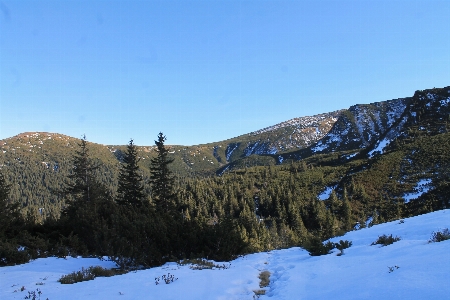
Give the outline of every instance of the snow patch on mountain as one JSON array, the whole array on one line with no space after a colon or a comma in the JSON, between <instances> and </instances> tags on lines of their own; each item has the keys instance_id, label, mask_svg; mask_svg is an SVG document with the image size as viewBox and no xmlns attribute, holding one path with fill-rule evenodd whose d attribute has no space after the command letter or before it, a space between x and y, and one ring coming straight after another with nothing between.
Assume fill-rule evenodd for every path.
<instances>
[{"instance_id":1,"label":"snow patch on mountain","mask_svg":"<svg viewBox=\"0 0 450 300\"><path fill-rule=\"evenodd\" d=\"M360 105L355 105L349 108L347 112L342 114L327 135L319 141L311 148L312 152L339 151L345 150L360 149L364 148L373 143L378 139L383 136L398 122L405 110L409 100L406 98ZM388 136L387 140L393 140L393 137Z\"/></svg>"},{"instance_id":2,"label":"snow patch on mountain","mask_svg":"<svg viewBox=\"0 0 450 300\"><path fill-rule=\"evenodd\" d=\"M411 201L411 200L415 200L419 198L419 197L433 189L433 185L431 187L432 179L426 178L427 179L422 179L414 186L413 191L414 192L404 194L403 198L405 199L405 203L407 203Z\"/></svg>"},{"instance_id":3,"label":"snow patch on mountain","mask_svg":"<svg viewBox=\"0 0 450 300\"><path fill-rule=\"evenodd\" d=\"M336 187L337 186L329 186L325 188L325 190L320 193L317 197L321 201L329 199L330 196L333 191Z\"/></svg>"},{"instance_id":4,"label":"snow patch on mountain","mask_svg":"<svg viewBox=\"0 0 450 300\"><path fill-rule=\"evenodd\" d=\"M383 154L384 152L383 153L384 148L390 144L392 142L388 139L383 139L379 141L378 141L374 149L369 152L368 155L369 157L373 157L376 154Z\"/></svg>"},{"instance_id":5,"label":"snow patch on mountain","mask_svg":"<svg viewBox=\"0 0 450 300\"><path fill-rule=\"evenodd\" d=\"M302 129L310 127L314 127L317 128L317 132L320 132L319 128L322 122L325 121L331 122L333 123L337 121L340 111L336 111L334 112L321 114L313 116L308 116L290 119L290 120L279 123L275 125L264 128L257 131L251 132L250 135L258 135L264 133L270 132L278 129L287 127L291 127L295 129ZM297 132L294 129L293 133Z\"/></svg>"},{"instance_id":6,"label":"snow patch on mountain","mask_svg":"<svg viewBox=\"0 0 450 300\"><path fill-rule=\"evenodd\" d=\"M278 150L276 146L272 145L268 142L264 142L258 141L253 143L249 142L243 152L243 154L245 157L249 156L253 154L261 155L268 154L274 154L278 153Z\"/></svg>"},{"instance_id":7,"label":"snow patch on mountain","mask_svg":"<svg viewBox=\"0 0 450 300\"><path fill-rule=\"evenodd\" d=\"M239 146L239 143L235 143L228 145L228 146L226 150L226 160L229 161L232 154Z\"/></svg>"},{"instance_id":8,"label":"snow patch on mountain","mask_svg":"<svg viewBox=\"0 0 450 300\"><path fill-rule=\"evenodd\" d=\"M310 146L322 138L327 134L339 117L343 110L311 116L296 118L247 134L250 139L242 156L248 156L254 154L275 154L292 149L302 149ZM252 139L256 137L261 137L257 140Z\"/></svg>"},{"instance_id":9,"label":"snow patch on mountain","mask_svg":"<svg viewBox=\"0 0 450 300\"><path fill-rule=\"evenodd\" d=\"M244 148L244 154L245 156L249 156L249 155L253 154L253 153L255 149L259 144L259 141L252 144L249 144L245 150Z\"/></svg>"},{"instance_id":10,"label":"snow patch on mountain","mask_svg":"<svg viewBox=\"0 0 450 300\"><path fill-rule=\"evenodd\" d=\"M360 153L358 152L344 156L346 160L347 159L348 160L354 157Z\"/></svg>"}]
</instances>

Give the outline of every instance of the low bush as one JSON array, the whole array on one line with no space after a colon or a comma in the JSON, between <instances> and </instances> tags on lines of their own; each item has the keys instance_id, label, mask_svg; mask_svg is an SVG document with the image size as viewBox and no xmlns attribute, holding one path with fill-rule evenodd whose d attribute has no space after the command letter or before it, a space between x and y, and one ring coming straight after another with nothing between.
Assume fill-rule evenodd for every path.
<instances>
[{"instance_id":1,"label":"low bush","mask_svg":"<svg viewBox=\"0 0 450 300\"><path fill-rule=\"evenodd\" d=\"M388 265L389 273L391 273L395 270L401 268L399 266L396 265L394 266L391 267L389 266Z\"/></svg>"},{"instance_id":2,"label":"low bush","mask_svg":"<svg viewBox=\"0 0 450 300\"><path fill-rule=\"evenodd\" d=\"M329 254L331 250L335 248L335 244L329 241L327 243L323 244L320 238L315 237L311 237L303 246L309 253L312 256L317 256Z\"/></svg>"},{"instance_id":3,"label":"low bush","mask_svg":"<svg viewBox=\"0 0 450 300\"><path fill-rule=\"evenodd\" d=\"M344 249L351 247L352 243L353 242L345 240L340 240L339 243L335 243L334 246L341 252L338 255L340 256L344 254Z\"/></svg>"},{"instance_id":4,"label":"low bush","mask_svg":"<svg viewBox=\"0 0 450 300\"><path fill-rule=\"evenodd\" d=\"M441 242L450 239L450 232L448 228L447 228L440 231L432 232L431 238L429 242Z\"/></svg>"},{"instance_id":5,"label":"low bush","mask_svg":"<svg viewBox=\"0 0 450 300\"><path fill-rule=\"evenodd\" d=\"M179 266L180 265L185 265L190 264L192 265L188 268L195 270L212 269L226 269L230 268L231 264L222 264L222 265L214 263L205 259L184 259L186 260L178 261Z\"/></svg>"},{"instance_id":6,"label":"low bush","mask_svg":"<svg viewBox=\"0 0 450 300\"><path fill-rule=\"evenodd\" d=\"M40 289L36 289L36 291L28 291L28 295L24 297L24 299L39 300L41 299L42 291ZM45 299L48 300L48 298Z\"/></svg>"},{"instance_id":7,"label":"low bush","mask_svg":"<svg viewBox=\"0 0 450 300\"><path fill-rule=\"evenodd\" d=\"M160 284L160 279L161 279L167 284L173 283L175 281L179 279L172 274L168 273L167 275L163 275L162 277L155 277L155 284L158 285Z\"/></svg>"},{"instance_id":8,"label":"low bush","mask_svg":"<svg viewBox=\"0 0 450 300\"><path fill-rule=\"evenodd\" d=\"M67 275L63 275L58 281L62 284L71 284L79 282L92 280L97 277L110 277L116 275L120 275L126 273L126 271L115 269L106 269L99 266L92 266L86 269L82 268L82 270L80 271L73 272Z\"/></svg>"},{"instance_id":9,"label":"low bush","mask_svg":"<svg viewBox=\"0 0 450 300\"><path fill-rule=\"evenodd\" d=\"M392 234L388 236L386 235L379 236L377 240L370 245L375 245L379 244L383 246L386 246L398 241L402 239L401 238L396 236L397 237L393 237Z\"/></svg>"},{"instance_id":10,"label":"low bush","mask_svg":"<svg viewBox=\"0 0 450 300\"><path fill-rule=\"evenodd\" d=\"M28 252L29 251L19 249L18 245L15 243L7 241L0 240L0 266L4 266L20 264L26 263L30 261L31 257Z\"/></svg>"}]
</instances>

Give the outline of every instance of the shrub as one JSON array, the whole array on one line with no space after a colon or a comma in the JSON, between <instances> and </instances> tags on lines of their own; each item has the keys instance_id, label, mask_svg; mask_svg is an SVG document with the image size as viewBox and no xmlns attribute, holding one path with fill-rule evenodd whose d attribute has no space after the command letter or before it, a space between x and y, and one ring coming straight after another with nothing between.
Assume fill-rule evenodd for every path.
<instances>
[{"instance_id":1,"label":"shrub","mask_svg":"<svg viewBox=\"0 0 450 300\"><path fill-rule=\"evenodd\" d=\"M180 265L192 264L189 268L193 270L214 269L226 269L230 268L231 264L226 265L226 264L219 265L205 259L187 259L180 261L178 261L179 266Z\"/></svg>"},{"instance_id":2,"label":"shrub","mask_svg":"<svg viewBox=\"0 0 450 300\"><path fill-rule=\"evenodd\" d=\"M377 240L370 245L374 245L381 244L382 246L386 246L394 243L395 242L400 240L402 238L395 236L397 237L393 237L392 234L388 236L386 235L379 236Z\"/></svg>"},{"instance_id":3,"label":"shrub","mask_svg":"<svg viewBox=\"0 0 450 300\"><path fill-rule=\"evenodd\" d=\"M63 275L58 281L62 284L71 284L79 282L92 280L97 277L108 277L116 275L127 273L123 270L111 269L106 269L99 266L92 266L86 269L82 268L82 270L80 271L73 272L67 275Z\"/></svg>"},{"instance_id":4,"label":"shrub","mask_svg":"<svg viewBox=\"0 0 450 300\"><path fill-rule=\"evenodd\" d=\"M448 228L447 228L440 231L434 232L432 232L431 238L429 242L441 242L450 239L450 232Z\"/></svg>"},{"instance_id":5,"label":"shrub","mask_svg":"<svg viewBox=\"0 0 450 300\"><path fill-rule=\"evenodd\" d=\"M335 244L329 241L327 243L323 244L320 238L315 237L311 237L307 243L305 243L304 248L308 251L311 256L317 256L329 254L331 250L335 248Z\"/></svg>"},{"instance_id":6,"label":"shrub","mask_svg":"<svg viewBox=\"0 0 450 300\"><path fill-rule=\"evenodd\" d=\"M391 267L389 266L388 265L389 273L391 273L395 270L401 268L399 266L396 265L394 266Z\"/></svg>"},{"instance_id":7,"label":"shrub","mask_svg":"<svg viewBox=\"0 0 450 300\"><path fill-rule=\"evenodd\" d=\"M18 249L18 245L14 242L0 240L0 266L3 266L21 264L26 263L30 261L31 257L28 252L29 251L21 251Z\"/></svg>"},{"instance_id":8,"label":"shrub","mask_svg":"<svg viewBox=\"0 0 450 300\"><path fill-rule=\"evenodd\" d=\"M334 246L341 252L338 255L340 256L344 254L344 249L351 247L352 243L353 242L345 240L340 240L339 243L335 243Z\"/></svg>"},{"instance_id":9,"label":"shrub","mask_svg":"<svg viewBox=\"0 0 450 300\"><path fill-rule=\"evenodd\" d=\"M163 277L155 277L155 284L158 285L160 284L160 279L161 279L167 284L169 284L179 279L175 277L175 276L169 273L166 275L161 276Z\"/></svg>"},{"instance_id":10,"label":"shrub","mask_svg":"<svg viewBox=\"0 0 450 300\"><path fill-rule=\"evenodd\" d=\"M37 291L28 291L28 295L24 297L24 299L39 300L41 299L42 292L39 288L37 289L35 290ZM48 300L48 298L46 299Z\"/></svg>"}]
</instances>

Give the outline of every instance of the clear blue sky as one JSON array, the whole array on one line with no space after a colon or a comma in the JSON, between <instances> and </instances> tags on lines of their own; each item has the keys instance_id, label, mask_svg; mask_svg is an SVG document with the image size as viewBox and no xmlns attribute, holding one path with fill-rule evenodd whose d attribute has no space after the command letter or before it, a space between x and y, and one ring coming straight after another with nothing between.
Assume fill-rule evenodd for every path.
<instances>
[{"instance_id":1,"label":"clear blue sky","mask_svg":"<svg viewBox=\"0 0 450 300\"><path fill-rule=\"evenodd\" d=\"M85 133L89 141L105 144L126 144L132 137L137 145L152 145L160 130L166 135L168 144L192 145L223 140L266 127L292 118L328 112L358 104L411 96L416 90L450 85L450 1L366 1L362 0L344 1L131 1L16 1L0 1L0 140L27 131L49 131L80 138Z\"/></svg>"}]
</instances>

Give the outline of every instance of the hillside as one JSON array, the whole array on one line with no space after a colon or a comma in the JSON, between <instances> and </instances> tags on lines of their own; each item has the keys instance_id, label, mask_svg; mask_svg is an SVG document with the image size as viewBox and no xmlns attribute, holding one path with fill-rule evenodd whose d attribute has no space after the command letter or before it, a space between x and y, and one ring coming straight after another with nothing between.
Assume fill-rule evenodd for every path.
<instances>
[{"instance_id":1,"label":"hillside","mask_svg":"<svg viewBox=\"0 0 450 300\"><path fill-rule=\"evenodd\" d=\"M17 183L11 186L11 197L13 201L21 202L26 211L31 211L34 215L39 210L39 217L58 216L64 204L53 192L61 189L70 171L70 159L74 154L80 141L79 139L55 133L37 132L29 132L20 134L0 141L0 170L4 170L9 182ZM182 146L172 145L170 153L175 162L171 165L173 171L180 177L205 176L213 175L222 167L235 160L249 156L254 165L273 165L277 162L271 157L262 157L254 154L276 153L285 149L297 149L311 145L325 135L337 119L340 112L335 112L309 117L297 118L262 130L220 142L194 146ZM90 153L100 167L96 174L100 182L106 185L114 196L116 187L119 168L126 146L121 144L117 146L92 143L89 143ZM138 149L142 174L147 183L149 176L149 165L151 158L155 156L154 146L139 146Z\"/></svg>"},{"instance_id":2,"label":"hillside","mask_svg":"<svg viewBox=\"0 0 450 300\"><path fill-rule=\"evenodd\" d=\"M348 109L309 117L296 118L261 130L224 141L196 146L170 146L170 154L174 160L171 168L177 176L180 190L185 188L186 178L197 177L205 183L204 177L240 172L248 186L244 191L233 191L238 195L243 193L255 197L266 189L279 189L285 179L294 180L289 188L283 189L283 193L271 195L281 201L281 195L288 192L296 195L298 201L307 201L312 198L328 199L333 191L341 200L346 192L350 198L358 200L352 204L359 218L372 215L384 202L407 203L409 215L424 206L442 208L448 206L448 199L443 198L449 188L449 121L450 87L415 92L414 96L370 104L354 105ZM55 194L65 183L71 167L70 160L78 146L78 139L54 133L25 133L0 141L0 167L12 184L11 199L21 203L25 209L40 218L58 217L64 202ZM99 166L96 176L115 195L118 171L126 146L111 146L89 143L90 153ZM150 159L155 155L154 146L139 146L138 150L142 175L146 184L146 192L151 193L148 184ZM262 173L258 166L272 167L272 183L275 187L259 181ZM199 193L179 192L180 202L188 201L182 197L194 197L200 206ZM204 192L208 194L215 194L221 199L223 192ZM411 194L416 193L421 192L411 204ZM293 179L289 179L293 169L296 175Z\"/></svg>"},{"instance_id":3,"label":"hillside","mask_svg":"<svg viewBox=\"0 0 450 300\"><path fill-rule=\"evenodd\" d=\"M94 258L40 258L29 263L0 269L0 299L23 299L32 292L40 291L43 299L179 299L181 294L183 299L256 299L255 292L264 293L258 299L372 299L376 298L389 299L446 299L450 292L448 281L448 273L450 269L450 240L429 243L432 233L450 227L450 210L442 210L427 214L377 225L372 227L349 232L345 236L333 238L333 243L342 240L352 241L352 246L344 251L343 256L338 256L339 251L335 249L331 254L320 256L309 256L308 252L298 247L246 255L227 263L215 263L219 265L225 265L226 269L219 268L198 270L193 269L193 264L181 265L173 262L158 267L107 278L99 277L93 280L79 283L63 285L56 281L62 276L92 266L114 267L114 263ZM389 246L371 245L380 235L392 235L401 239ZM270 272L270 282L267 287L260 288L258 275L263 271ZM168 284L155 285L155 279L167 274L173 275L178 279Z\"/></svg>"},{"instance_id":4,"label":"hillside","mask_svg":"<svg viewBox=\"0 0 450 300\"><path fill-rule=\"evenodd\" d=\"M450 87L420 91L416 91L413 97L392 100L364 105L355 105L343 113L326 136L310 147L287 155L282 155L283 159L292 158L301 159L315 154L345 151L358 151L362 153L366 153L373 149L373 153L380 152L395 140L404 140L413 139L420 135L432 136L438 134L448 132L450 126L449 122L450 104Z\"/></svg>"}]
</instances>

